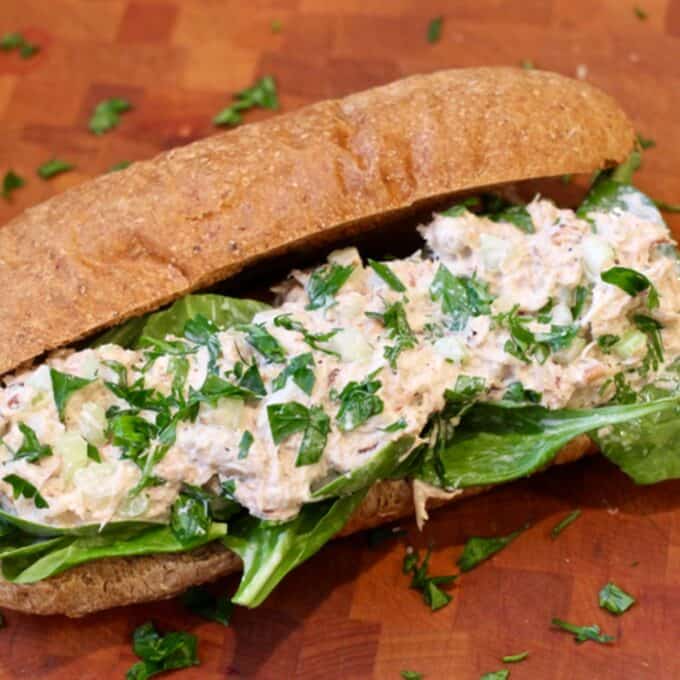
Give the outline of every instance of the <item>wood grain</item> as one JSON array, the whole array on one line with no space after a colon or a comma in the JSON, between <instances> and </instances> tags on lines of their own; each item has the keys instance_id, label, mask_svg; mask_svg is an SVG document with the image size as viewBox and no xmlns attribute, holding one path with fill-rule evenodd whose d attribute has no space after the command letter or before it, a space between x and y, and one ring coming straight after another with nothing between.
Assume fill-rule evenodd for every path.
<instances>
[{"instance_id":1,"label":"wood grain","mask_svg":"<svg viewBox=\"0 0 680 680\"><path fill-rule=\"evenodd\" d=\"M398 678L400 669L419 670L428 678L472 679L502 667L500 656L529 648L530 659L512 669L514 678L670 679L680 677L680 661L676 644L680 605L680 483L637 488L604 460L592 460L545 474L436 513L422 536L409 523L407 540L422 547L434 541L433 572L449 574L467 536L508 532L531 519L534 525L507 550L460 580L450 606L432 615L400 571L404 538L372 551L361 537L339 540L292 574L259 611L238 610L229 629L200 621L173 602L127 608L74 621L7 614L7 626L0 634L0 678L119 678L135 660L129 641L133 628L152 617L162 629L190 629L199 635L202 667L178 673L178 678ZM19 29L43 50L31 61L0 52L0 174L12 167L30 181L9 203L0 200L0 225L25 208L101 172L122 159L136 160L212 133L210 117L230 100L231 94L265 72L276 75L285 111L325 97L339 96L412 73L446 67L517 63L527 57L539 66L574 76L577 72L622 101L641 132L656 139L658 147L647 152L638 184L657 198L680 202L680 0L638 0L650 16L643 22L635 17L632 4L616 0L529 0L509 3L498 0L266 0L246 3L235 0L98 0L4 0L0 5L0 33ZM99 99L116 95L127 96L136 106L115 132L96 139L85 129L91 109ZM575 646L570 637L550 629L551 616L599 626L618 637L614 647ZM638 604L619 620L599 610L596 591L609 579L638 596ZM35 167L55 155L77 163L78 171L44 182L35 176ZM555 542L549 538L550 527L576 506L584 515ZM429 19L445 16L441 42L431 45L424 39ZM233 591L236 579L216 584L216 592ZM275 35L269 25L280 19L283 30ZM268 114L255 110L247 119L256 120ZM680 234L680 217L668 219Z\"/></svg>"}]
</instances>

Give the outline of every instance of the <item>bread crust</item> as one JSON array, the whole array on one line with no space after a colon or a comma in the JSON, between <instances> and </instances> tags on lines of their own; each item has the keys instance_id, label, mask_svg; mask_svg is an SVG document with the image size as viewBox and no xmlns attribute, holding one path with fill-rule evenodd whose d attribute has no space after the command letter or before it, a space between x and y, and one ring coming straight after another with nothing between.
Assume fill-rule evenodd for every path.
<instances>
[{"instance_id":1,"label":"bread crust","mask_svg":"<svg viewBox=\"0 0 680 680\"><path fill-rule=\"evenodd\" d=\"M508 68L481 68L444 71L415 76L337 100L327 101L183 147L81 185L25 212L0 230L0 375L42 354L233 275L255 261L290 251L300 244L317 245L331 239L345 237L459 191L513 181L591 171L624 160L634 145L634 130L628 118L611 98L587 84L552 73Z\"/></svg>"},{"instance_id":2,"label":"bread crust","mask_svg":"<svg viewBox=\"0 0 680 680\"><path fill-rule=\"evenodd\" d=\"M29 585L15 585L0 579L0 606L32 614L63 614L70 617L77 617L101 610L141 602L172 598L191 586L207 582L240 570L242 565L238 556L224 547L218 542L187 553L104 559L76 567L54 577ZM361 505L340 534L346 535L412 515L414 510L410 483L404 480L379 482L372 487ZM561 464L571 462L596 451L594 444L586 435L574 439L557 454L553 464ZM439 506L486 491L490 487L478 487L465 490L451 500L433 499L431 506Z\"/></svg>"}]
</instances>

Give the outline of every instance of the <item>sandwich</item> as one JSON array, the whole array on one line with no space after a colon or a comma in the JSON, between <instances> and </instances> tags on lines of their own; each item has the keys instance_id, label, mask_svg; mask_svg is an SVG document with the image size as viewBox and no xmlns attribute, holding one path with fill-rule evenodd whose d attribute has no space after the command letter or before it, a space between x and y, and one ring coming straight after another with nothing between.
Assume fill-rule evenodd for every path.
<instances>
[{"instance_id":1,"label":"sandwich","mask_svg":"<svg viewBox=\"0 0 680 680\"><path fill-rule=\"evenodd\" d=\"M590 86L552 73L481 67L418 76L217 135L86 183L29 210L0 230L0 373L5 377L0 393L0 606L32 613L77 616L119 605L165 598L237 570L244 571L233 602L257 607L290 571L333 538L414 514L421 525L433 507L598 451L640 484L680 477L678 372L680 292L676 246L655 203L630 183L636 156L632 124L612 99ZM519 182L570 175L595 175L584 199L572 210L539 195L522 204L513 188ZM302 260L265 301L247 296L267 276ZM357 247L366 234L377 234L382 252L366 258ZM411 252L399 254L403 223L418 240ZM309 253L328 255L310 265Z\"/></svg>"}]
</instances>

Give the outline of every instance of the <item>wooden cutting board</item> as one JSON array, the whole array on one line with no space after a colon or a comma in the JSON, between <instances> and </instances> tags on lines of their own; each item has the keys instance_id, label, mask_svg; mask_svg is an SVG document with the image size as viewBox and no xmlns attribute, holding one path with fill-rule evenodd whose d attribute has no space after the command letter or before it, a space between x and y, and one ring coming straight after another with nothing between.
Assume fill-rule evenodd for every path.
<instances>
[{"instance_id":1,"label":"wooden cutting board","mask_svg":"<svg viewBox=\"0 0 680 680\"><path fill-rule=\"evenodd\" d=\"M603 459L593 459L503 488L436 513L422 535L406 522L407 536L371 549L363 536L337 541L292 574L258 611L237 610L230 628L200 621L174 601L105 612L76 622L61 618L33 618L5 611L7 627L0 632L0 678L119 678L135 661L129 640L135 627L152 618L162 630L191 630L199 636L201 667L177 673L182 678L398 678L402 669L416 670L429 679L471 679L503 667L499 657L529 649L530 659L512 668L512 679L680 679L677 642L680 619L680 482L637 488ZM537 66L588 79L620 99L644 135L657 140L657 148L647 152L638 184L659 199L680 202L680 0L637 0L647 19L640 19L626 0L526 0L517 3L498 0L266 0L184 0L3 0L0 4L0 34L19 29L42 50L31 60L0 52L0 174L11 167L29 181L9 203L0 200L0 224L26 208L119 162L141 158L212 133L211 116L230 102L231 94L268 72L277 77L284 111L324 97L338 96L411 73L444 67L518 63L528 58ZM432 615L400 570L405 544L434 545L433 573L451 573L467 536L506 534L531 520L532 525L512 546L458 581L451 605ZM86 131L93 105L110 96L126 96L135 106L115 132L97 138ZM570 636L550 628L554 616L582 624L596 623L617 638L614 645L575 644ZM639 602L620 619L603 612L597 605L597 592L610 579L634 594ZM38 165L55 156L76 163L77 170L45 183L34 174ZM581 508L584 515L553 542L549 528L574 508ZM432 45L425 40L429 20L443 15L442 40ZM216 584L215 592L234 592L236 578ZM268 114L256 111L246 117L251 121ZM280 33L272 32L272 20L282 23ZM679 234L678 216L668 219Z\"/></svg>"}]
</instances>

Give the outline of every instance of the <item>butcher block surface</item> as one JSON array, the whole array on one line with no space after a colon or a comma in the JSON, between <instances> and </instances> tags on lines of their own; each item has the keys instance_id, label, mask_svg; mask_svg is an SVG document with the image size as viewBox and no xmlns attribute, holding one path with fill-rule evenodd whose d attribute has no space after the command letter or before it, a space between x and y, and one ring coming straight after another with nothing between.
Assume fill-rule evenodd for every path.
<instances>
[{"instance_id":1,"label":"butcher block surface","mask_svg":"<svg viewBox=\"0 0 680 680\"><path fill-rule=\"evenodd\" d=\"M599 456L515 483L434 513L421 534L412 522L402 524L407 533L372 547L364 534L336 541L291 574L258 610L236 610L230 628L200 620L175 601L118 609L77 620L30 617L6 611L0 638L0 678L120 678L136 660L131 647L132 630L151 619L160 630L188 630L198 635L201 666L176 672L176 678L343 678L398 679L402 670L420 671L426 679L475 679L487 672L510 668L512 679L671 679L680 677L680 655L677 644L680 615L680 481L639 488ZM0 225L29 206L124 161L140 159L213 133L211 117L230 102L232 94L266 73L276 77L283 110L376 85L413 73L458 66L533 64L592 82L619 99L644 137L655 139L657 147L647 150L637 184L657 199L680 203L680 0L593 1L577 0L389 0L193 0L4 0L0 5L0 35L17 30L42 49L32 60L0 51L0 176L11 168L28 180L7 202L0 199ZM455 583L452 604L432 614L400 569L406 546L433 547L432 574L453 574L466 537L506 534L530 522L529 527L512 545ZM134 106L114 132L98 137L88 132L87 123L95 103L112 96L126 97ZM612 645L575 644L571 636L550 627L553 616L584 626L595 623L617 639ZM638 602L620 618L599 609L597 593L610 580L635 596ZM55 156L76 164L76 170L45 182L36 176L36 167ZM549 530L577 507L583 515L553 541ZM427 42L428 22L442 16L441 40ZM216 594L235 591L237 577L212 585ZM501 657L529 650L528 659L511 667ZM272 114L257 110L245 114L247 122ZM680 234L680 217L668 215L669 224Z\"/></svg>"}]
</instances>

